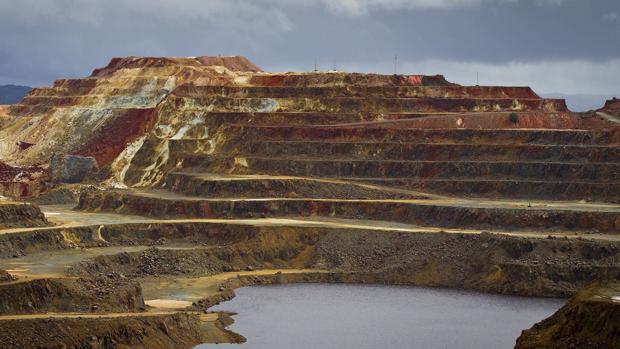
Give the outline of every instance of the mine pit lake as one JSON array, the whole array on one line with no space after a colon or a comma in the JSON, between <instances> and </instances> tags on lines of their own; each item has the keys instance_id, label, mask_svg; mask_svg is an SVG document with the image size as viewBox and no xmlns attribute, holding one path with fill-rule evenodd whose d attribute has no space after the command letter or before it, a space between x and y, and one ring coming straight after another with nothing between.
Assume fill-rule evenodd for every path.
<instances>
[{"instance_id":1,"label":"mine pit lake","mask_svg":"<svg viewBox=\"0 0 620 349\"><path fill-rule=\"evenodd\" d=\"M284 349L371 348L410 349L509 349L514 347L517 338L523 330L551 315L563 305L566 300L558 299L514 297L444 289L411 287L328 284L295 284L287 285L246 287L236 290L237 297L210 310L217 311L228 311L238 313L234 318L235 322L229 329L247 338L247 344L203 344L194 349L221 348Z\"/></svg>"}]
</instances>

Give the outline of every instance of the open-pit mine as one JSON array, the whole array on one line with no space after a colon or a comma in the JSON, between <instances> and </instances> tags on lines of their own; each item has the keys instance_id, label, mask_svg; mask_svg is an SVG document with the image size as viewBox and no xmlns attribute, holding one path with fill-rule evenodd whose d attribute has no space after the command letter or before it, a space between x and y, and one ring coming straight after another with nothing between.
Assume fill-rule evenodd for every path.
<instances>
[{"instance_id":1,"label":"open-pit mine","mask_svg":"<svg viewBox=\"0 0 620 349\"><path fill-rule=\"evenodd\" d=\"M550 317L528 325L519 337L510 339L517 349L620 348L620 100L611 100L597 112L572 113L562 100L543 99L528 87L460 86L440 76L359 74L341 72L269 73L242 57L199 57L186 58L118 57L86 78L57 80L51 87L33 89L20 103L0 107L0 265L0 348L191 348L202 343L244 343L244 334L229 330L235 315L209 309L236 296L234 290L244 286L295 283L349 283L437 287L505 295L566 298L566 305Z\"/></svg>"}]
</instances>

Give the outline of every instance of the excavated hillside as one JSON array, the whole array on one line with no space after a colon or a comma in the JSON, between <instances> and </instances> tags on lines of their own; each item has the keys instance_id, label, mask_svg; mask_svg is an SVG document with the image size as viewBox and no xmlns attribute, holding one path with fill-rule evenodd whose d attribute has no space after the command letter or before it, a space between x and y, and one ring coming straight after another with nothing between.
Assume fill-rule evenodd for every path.
<instances>
[{"instance_id":1,"label":"excavated hillside","mask_svg":"<svg viewBox=\"0 0 620 349\"><path fill-rule=\"evenodd\" d=\"M562 308L551 317L535 325L530 329L524 331L517 341L516 349L551 349L576 348L585 349L616 348L620 347L620 289L620 285L616 283L605 285L593 285L581 291L575 296Z\"/></svg>"},{"instance_id":2,"label":"excavated hillside","mask_svg":"<svg viewBox=\"0 0 620 349\"><path fill-rule=\"evenodd\" d=\"M5 196L38 202L40 206L4 202L0 209L6 219L0 223L0 339L10 347L102 347L189 348L200 343L240 343L246 339L225 329L232 321L228 313L202 314L215 304L234 297L234 288L256 284L303 282L378 283L446 287L525 296L572 296L592 282L617 282L620 278L620 127L609 114L615 103L591 115L571 113L562 100L542 99L528 87L459 86L441 76L360 74L340 72L266 73L243 57L116 58L84 79L57 80L52 87L35 89L18 104L4 108L0 133L0 188ZM518 344L529 348L537 337L524 335ZM577 343L579 339L562 338L563 343ZM575 322L588 321L589 311ZM587 337L592 325L578 335Z\"/></svg>"},{"instance_id":3,"label":"excavated hillside","mask_svg":"<svg viewBox=\"0 0 620 349\"><path fill-rule=\"evenodd\" d=\"M95 70L91 76L83 79L69 79L57 80L52 87L33 89L20 103L6 107L2 117L6 126L0 132L1 141L0 156L6 163L28 174L33 172L29 167L49 164L52 154L68 154L92 157L96 160L98 167L103 168L114 162L118 164L118 173L123 171L123 159L118 159L119 155L128 149L127 145L139 142L146 133L152 131L157 121L156 106L178 86L188 82L199 85L228 85L237 75L233 72L239 70L260 71L257 67L242 57L151 58L147 57L114 58L106 67ZM25 194L38 195L41 190L40 185L25 189ZM2 178L5 187L14 182L22 182L19 178L9 179ZM40 174L36 179L46 181Z\"/></svg>"},{"instance_id":4,"label":"excavated hillside","mask_svg":"<svg viewBox=\"0 0 620 349\"><path fill-rule=\"evenodd\" d=\"M612 99L607 101L606 102L605 106L594 113L594 117L598 117L610 122L617 124L620 124L620 99L616 98Z\"/></svg>"}]
</instances>

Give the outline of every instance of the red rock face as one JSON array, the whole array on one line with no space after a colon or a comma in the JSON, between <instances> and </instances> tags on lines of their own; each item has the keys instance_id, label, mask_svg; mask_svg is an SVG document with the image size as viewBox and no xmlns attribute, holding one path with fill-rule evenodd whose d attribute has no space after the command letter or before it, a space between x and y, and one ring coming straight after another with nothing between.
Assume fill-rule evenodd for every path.
<instances>
[{"instance_id":1,"label":"red rock face","mask_svg":"<svg viewBox=\"0 0 620 349\"><path fill-rule=\"evenodd\" d=\"M233 71L258 72L263 71L246 58L241 56L227 57L201 56L202 57L190 58L154 57L121 57L113 58L106 67L94 70L91 77L100 77L108 75L123 69L138 69L153 68L176 67L192 67L199 68L207 66L221 66Z\"/></svg>"},{"instance_id":2,"label":"red rock face","mask_svg":"<svg viewBox=\"0 0 620 349\"><path fill-rule=\"evenodd\" d=\"M20 167L14 167L1 162L0 163L0 191L1 195L19 198L38 195L44 188L44 183L47 178L47 174L44 168L38 166Z\"/></svg>"},{"instance_id":3,"label":"red rock face","mask_svg":"<svg viewBox=\"0 0 620 349\"><path fill-rule=\"evenodd\" d=\"M45 164L53 152L94 156L102 166L110 164L128 144L152 130L156 118L155 107L180 84L186 83L226 85L231 82L230 70L260 71L244 57L219 57L177 58L155 57L113 58L106 67L95 70L91 76L83 79L65 79L56 81L52 87L33 89L20 103L2 109L2 113L7 119L15 118L16 122L8 125L2 132L14 143L2 148L0 158L19 166ZM219 71L218 64L222 64L226 71Z\"/></svg>"},{"instance_id":4,"label":"red rock face","mask_svg":"<svg viewBox=\"0 0 620 349\"><path fill-rule=\"evenodd\" d=\"M601 109L598 111L607 112L608 112L615 115L620 115L620 99L618 98L613 98L615 99L608 100L606 101L605 106Z\"/></svg>"},{"instance_id":5,"label":"red rock face","mask_svg":"<svg viewBox=\"0 0 620 349\"><path fill-rule=\"evenodd\" d=\"M286 73L266 73L243 57L202 57L192 58L158 57L128 57L112 59L107 66L93 71L92 75L83 79L57 80L52 87L34 89L18 104L6 108L4 124L0 137L4 142L0 150L0 158L15 168L47 164L53 153L93 156L101 168L110 168L113 181L150 187L162 182L169 171L183 165L174 149L186 139L202 140L200 152L218 155L244 133L230 133L229 125L306 125L320 134L323 126L356 129L346 141L362 141L378 129L462 129L466 130L535 129L569 130L578 129L615 129L611 123L595 118L584 118L569 111L564 101L542 99L528 87L462 86L448 82L443 76L362 74L338 72ZM618 103L610 101L606 109L613 109Z\"/></svg>"},{"instance_id":6,"label":"red rock face","mask_svg":"<svg viewBox=\"0 0 620 349\"><path fill-rule=\"evenodd\" d=\"M368 86L380 86L384 87L391 86L458 86L449 82L441 75L430 76L414 75L385 75L335 72L329 73L294 73L276 74L256 75L251 78L250 84L256 86L306 87L315 86L335 86L339 85Z\"/></svg>"},{"instance_id":7,"label":"red rock face","mask_svg":"<svg viewBox=\"0 0 620 349\"><path fill-rule=\"evenodd\" d=\"M123 112L116 116L113 121L106 123L89 142L82 147L76 155L91 156L95 158L100 166L107 166L125 149L126 145L133 142L138 138L151 131L155 123L155 110L151 108L146 109L130 109Z\"/></svg>"}]
</instances>

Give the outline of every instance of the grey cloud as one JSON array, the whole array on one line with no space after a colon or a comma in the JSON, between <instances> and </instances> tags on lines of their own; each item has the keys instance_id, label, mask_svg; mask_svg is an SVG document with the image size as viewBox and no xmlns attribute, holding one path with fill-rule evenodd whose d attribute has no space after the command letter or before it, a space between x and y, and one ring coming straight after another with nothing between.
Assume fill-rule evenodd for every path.
<instances>
[{"instance_id":1,"label":"grey cloud","mask_svg":"<svg viewBox=\"0 0 620 349\"><path fill-rule=\"evenodd\" d=\"M301 9L311 7L323 7L339 14L359 15L375 9L386 10L417 9L453 9L457 8L522 3L534 3L538 5L561 5L568 0L341 0L337 1L329 0L235 0L130 0L50 0L46 1L32 0L22 0L0 2L0 13L28 21L43 19L59 19L80 22L99 23L106 8L116 8L158 17L202 18L215 19L223 15L245 17L252 15L266 15L275 11L282 13L282 9Z\"/></svg>"},{"instance_id":2,"label":"grey cloud","mask_svg":"<svg viewBox=\"0 0 620 349\"><path fill-rule=\"evenodd\" d=\"M620 27L602 19L603 15L619 11L615 0L340 0L65 0L22 0L18 1L0 1L0 30L4 34L0 43L0 84L9 83L36 85L48 84L55 78L85 76L94 68L104 65L114 56L139 55L193 56L207 54L242 54L267 70L311 70L316 60L323 69L335 65L352 70L356 67L365 71L381 71L384 61L389 68L396 53L403 62L424 63L436 73L457 71L457 63L466 64L460 68L487 67L490 75L503 76L504 84L526 84L539 85L552 92L605 91L610 88L607 77L620 75L620 67L610 63L620 58L620 47L614 44L620 34ZM566 72L590 72L597 77L580 84L551 77L552 70L538 69L536 74L529 74L513 62L535 66L560 64ZM413 73L421 66L412 64L408 70ZM596 73L607 68L607 76ZM521 75L508 73L516 70L523 71Z\"/></svg>"},{"instance_id":3,"label":"grey cloud","mask_svg":"<svg viewBox=\"0 0 620 349\"><path fill-rule=\"evenodd\" d=\"M549 93L562 92L576 94L595 94L620 93L620 88L617 81L620 70L620 58L604 62L594 63L582 60L555 60L532 62L509 62L498 64L463 62L444 60L403 61L398 65L399 73L444 74L448 80L466 85L472 85L476 83L477 74L479 74L481 85L503 85L530 86L540 93ZM369 65L353 63L343 68L353 71L369 71L378 70L384 73L391 73L393 69L393 62L384 61Z\"/></svg>"},{"instance_id":4,"label":"grey cloud","mask_svg":"<svg viewBox=\"0 0 620 349\"><path fill-rule=\"evenodd\" d=\"M619 20L620 19L620 15L617 12L613 11L615 12L610 12L603 15L603 19L606 21L611 22L615 22Z\"/></svg>"}]
</instances>

